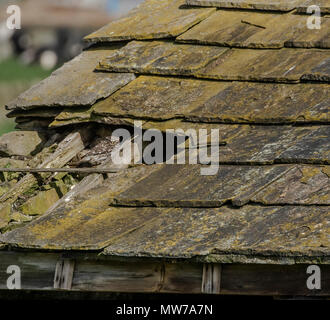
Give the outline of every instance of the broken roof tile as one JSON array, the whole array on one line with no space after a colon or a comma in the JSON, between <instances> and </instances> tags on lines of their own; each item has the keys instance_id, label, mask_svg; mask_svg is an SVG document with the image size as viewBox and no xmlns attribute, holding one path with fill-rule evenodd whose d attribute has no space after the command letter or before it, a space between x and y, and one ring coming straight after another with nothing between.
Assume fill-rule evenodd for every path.
<instances>
[{"instance_id":1,"label":"broken roof tile","mask_svg":"<svg viewBox=\"0 0 330 320\"><path fill-rule=\"evenodd\" d=\"M239 206L248 203L252 196L266 186L292 168L291 166L280 165L278 166L220 166L218 171L215 175L209 176L205 176L201 175L201 165L166 165L116 197L115 202L120 205L139 206L182 207L218 207L229 201Z\"/></svg>"},{"instance_id":2,"label":"broken roof tile","mask_svg":"<svg viewBox=\"0 0 330 320\"><path fill-rule=\"evenodd\" d=\"M79 195L78 199L74 198L69 198L68 205L58 207L32 222L27 227L8 233L1 240L5 239L9 243L15 246L30 248L56 249L71 250L96 250L106 246L102 243L108 241L123 233L130 231L146 221L157 215L157 210L149 210L144 213L140 210L129 209L122 211L108 207L113 201L113 197L133 185L138 181L159 168L157 164L156 166L141 166L122 170L116 173L109 174L109 179L105 180L102 184L90 190L86 187L86 191ZM2 211L0 213L0 224L6 212Z\"/></svg>"},{"instance_id":3,"label":"broken roof tile","mask_svg":"<svg viewBox=\"0 0 330 320\"><path fill-rule=\"evenodd\" d=\"M37 153L42 149L43 145L46 141L45 137L41 134L35 131L20 131L16 132L10 132L1 136L0 139L0 155L5 156L30 156Z\"/></svg>"},{"instance_id":4,"label":"broken roof tile","mask_svg":"<svg viewBox=\"0 0 330 320\"><path fill-rule=\"evenodd\" d=\"M255 195L252 199L254 201L265 204L279 205L288 204L313 205L330 205L330 181L329 166L304 166L300 165L295 167L294 169L284 175L279 179L271 184L263 190Z\"/></svg>"},{"instance_id":5,"label":"broken roof tile","mask_svg":"<svg viewBox=\"0 0 330 320\"><path fill-rule=\"evenodd\" d=\"M237 254L275 256L310 256L314 255L321 256L326 256L330 245L328 236L329 230L325 222L329 217L329 213L326 207L277 207L245 206L239 210L226 207L211 209L173 208L148 223L137 230L114 241L105 249L104 254L109 255L136 257L189 258L207 256L213 254Z\"/></svg>"},{"instance_id":6,"label":"broken roof tile","mask_svg":"<svg viewBox=\"0 0 330 320\"><path fill-rule=\"evenodd\" d=\"M189 43L212 44L221 45L219 46L256 47L253 43L247 43L248 39L253 35L260 32L265 29L269 22L269 20L272 20L278 15L274 14L263 13L244 11L231 11L219 10L196 26L179 36L175 41ZM268 44L270 48L275 47L271 44Z\"/></svg>"},{"instance_id":7,"label":"broken roof tile","mask_svg":"<svg viewBox=\"0 0 330 320\"><path fill-rule=\"evenodd\" d=\"M330 38L329 33L330 23L330 19L322 18L322 27L319 29L309 29L307 25L307 20L306 16L295 14L285 14L279 16L270 22L265 29L254 35L247 40L247 43L268 43L279 44L279 47L285 46L285 47L308 48L330 48ZM276 28L273 28L275 24Z\"/></svg>"},{"instance_id":8,"label":"broken roof tile","mask_svg":"<svg viewBox=\"0 0 330 320\"><path fill-rule=\"evenodd\" d=\"M206 7L231 8L247 9L266 10L285 11L289 11L293 9L298 5L304 2L306 0L186 0L186 4L192 5Z\"/></svg>"},{"instance_id":9,"label":"broken roof tile","mask_svg":"<svg viewBox=\"0 0 330 320\"><path fill-rule=\"evenodd\" d=\"M125 17L117 21L112 22L99 30L85 37L85 41L96 42L105 42L129 40L157 39L164 38L174 37L184 32L210 15L216 9L208 8L191 8L184 6L185 0L147 0L133 10Z\"/></svg>"},{"instance_id":10,"label":"broken roof tile","mask_svg":"<svg viewBox=\"0 0 330 320\"><path fill-rule=\"evenodd\" d=\"M191 43L212 44L223 46L255 48L281 48L285 46L289 47L322 48L330 48L330 38L328 32L330 25L330 19L323 18L322 28L318 30L307 28L307 21L305 16L290 13L285 14L243 11L242 12L219 10L208 18L199 24L175 39L179 42Z\"/></svg>"},{"instance_id":11,"label":"broken roof tile","mask_svg":"<svg viewBox=\"0 0 330 320\"><path fill-rule=\"evenodd\" d=\"M190 75L206 65L211 61L219 57L228 49L226 48L211 46L207 47L192 45L185 45L177 44L167 41L156 41L150 42L136 41L132 41L120 50L115 52L100 62L97 70L103 71L122 72L130 72L166 75Z\"/></svg>"},{"instance_id":12,"label":"broken roof tile","mask_svg":"<svg viewBox=\"0 0 330 320\"><path fill-rule=\"evenodd\" d=\"M99 61L108 55L118 47L109 47L107 48L93 49L85 51L59 69L52 73L50 77L42 81L21 95L15 100L8 104L7 110L22 109L29 109L37 107L54 107L89 106L95 103L98 99L107 97L120 88L135 78L134 74L125 73L121 74L102 73L92 72Z\"/></svg>"}]
</instances>

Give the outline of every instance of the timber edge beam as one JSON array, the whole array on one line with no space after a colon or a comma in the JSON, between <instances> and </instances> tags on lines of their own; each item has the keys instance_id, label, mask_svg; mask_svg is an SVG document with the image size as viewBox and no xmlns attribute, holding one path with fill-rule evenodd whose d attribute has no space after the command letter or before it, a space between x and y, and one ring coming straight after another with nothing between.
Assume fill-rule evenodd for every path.
<instances>
[{"instance_id":1,"label":"timber edge beam","mask_svg":"<svg viewBox=\"0 0 330 320\"><path fill-rule=\"evenodd\" d=\"M119 261L77 258L73 259L64 258L60 253L35 253L8 251L1 251L0 256L0 290L8 290L8 278L14 275L7 271L10 266L18 266L20 271L20 290L31 290L46 291L61 290L89 292L150 293L199 294L240 295L283 296L297 296L330 297L330 265L317 266L320 270L320 289L308 289L307 281L311 275L307 273L308 265L304 265L226 264L183 263L157 262L148 259L142 260L123 259Z\"/></svg>"}]
</instances>

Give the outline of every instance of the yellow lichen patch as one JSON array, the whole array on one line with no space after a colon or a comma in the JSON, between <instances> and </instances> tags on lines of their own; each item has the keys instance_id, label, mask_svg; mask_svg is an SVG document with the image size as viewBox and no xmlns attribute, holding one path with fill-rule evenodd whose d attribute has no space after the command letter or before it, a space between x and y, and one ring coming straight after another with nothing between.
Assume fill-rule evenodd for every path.
<instances>
[{"instance_id":1,"label":"yellow lichen patch","mask_svg":"<svg viewBox=\"0 0 330 320\"><path fill-rule=\"evenodd\" d=\"M10 220L11 205L7 205L5 206L0 208L0 230L5 227L6 227Z\"/></svg>"},{"instance_id":2,"label":"yellow lichen patch","mask_svg":"<svg viewBox=\"0 0 330 320\"><path fill-rule=\"evenodd\" d=\"M325 166L322 168L322 172L325 174L330 178L330 166Z\"/></svg>"},{"instance_id":3,"label":"yellow lichen patch","mask_svg":"<svg viewBox=\"0 0 330 320\"><path fill-rule=\"evenodd\" d=\"M330 190L329 177L321 171L325 168L321 166L298 165L255 195L251 200L268 205L273 204L280 204L321 205L330 205Z\"/></svg>"},{"instance_id":4,"label":"yellow lichen patch","mask_svg":"<svg viewBox=\"0 0 330 320\"><path fill-rule=\"evenodd\" d=\"M302 173L302 177L300 181L303 183L308 183L310 179L314 178L314 177L320 173L320 168L318 167L310 167L302 166L300 169Z\"/></svg>"},{"instance_id":5,"label":"yellow lichen patch","mask_svg":"<svg viewBox=\"0 0 330 320\"><path fill-rule=\"evenodd\" d=\"M292 14L293 13L283 14L268 12L232 11L227 11L219 10L210 17L177 38L178 42L192 43L213 44L234 47L261 48L281 48L285 46L289 47L324 48L330 48L330 42L328 34L330 20L322 17L322 28L318 29L308 29L306 26L306 17L302 15ZM278 26L275 29L274 25Z\"/></svg>"},{"instance_id":6,"label":"yellow lichen patch","mask_svg":"<svg viewBox=\"0 0 330 320\"><path fill-rule=\"evenodd\" d=\"M162 213L162 210L156 209L114 208L107 209L101 206L85 207L81 207L70 212L64 216L60 214L50 215L41 220L36 221L16 232L5 235L5 241L20 246L47 249L76 250L98 250L104 248L107 244L123 234L130 232Z\"/></svg>"},{"instance_id":7,"label":"yellow lichen patch","mask_svg":"<svg viewBox=\"0 0 330 320\"><path fill-rule=\"evenodd\" d=\"M236 205L240 206L247 203L256 192L273 181L291 168L290 166L220 166L214 175L206 176L201 175L201 165L164 165L159 170L154 172L116 197L116 202L121 205L138 206L183 207L218 207L231 200Z\"/></svg>"},{"instance_id":8,"label":"yellow lichen patch","mask_svg":"<svg viewBox=\"0 0 330 320\"><path fill-rule=\"evenodd\" d=\"M185 0L147 0L135 9L134 9L125 17L117 21L112 22L101 29L85 37L85 41L96 42L109 42L113 41L155 39L166 38L177 36L184 32L210 15L216 9L212 8L189 8L184 6Z\"/></svg>"},{"instance_id":9,"label":"yellow lichen patch","mask_svg":"<svg viewBox=\"0 0 330 320\"><path fill-rule=\"evenodd\" d=\"M55 117L55 121L65 121L77 119L83 120L85 119L89 119L92 111L93 110L89 107L82 107L80 108L79 107L72 109L66 108Z\"/></svg>"},{"instance_id":10,"label":"yellow lichen patch","mask_svg":"<svg viewBox=\"0 0 330 320\"><path fill-rule=\"evenodd\" d=\"M32 220L32 217L30 216L28 216L16 211L17 212L12 213L11 216L11 220L15 222L21 223L28 222Z\"/></svg>"},{"instance_id":11,"label":"yellow lichen patch","mask_svg":"<svg viewBox=\"0 0 330 320\"><path fill-rule=\"evenodd\" d=\"M213 44L234 47L258 47L263 45L264 48L278 48L282 44L266 41L259 43L248 41L252 36L263 31L269 23L275 19L280 14L261 12L239 11L230 11L218 10L218 11L202 22L177 38L176 41L180 42L191 43Z\"/></svg>"},{"instance_id":12,"label":"yellow lichen patch","mask_svg":"<svg viewBox=\"0 0 330 320\"><path fill-rule=\"evenodd\" d=\"M226 52L221 56L210 63L205 67L194 73L195 77L224 80L244 80L274 82L298 82L302 79L307 80L314 80L329 81L329 74L325 66L329 63L328 54L325 50L313 49L292 49L284 48L279 50L263 50L241 49L233 49Z\"/></svg>"},{"instance_id":13,"label":"yellow lichen patch","mask_svg":"<svg viewBox=\"0 0 330 320\"><path fill-rule=\"evenodd\" d=\"M93 108L93 113L103 115L129 117L144 119L166 120L178 117L183 117L190 114L190 111L196 108L215 95L220 91L225 89L230 83L209 82L191 79L182 79L162 77L145 76L141 76L108 98L97 103Z\"/></svg>"},{"instance_id":14,"label":"yellow lichen patch","mask_svg":"<svg viewBox=\"0 0 330 320\"><path fill-rule=\"evenodd\" d=\"M101 61L96 69L100 71L117 72L131 72L148 74L167 75L191 75L196 72L201 68L205 66L211 61L219 57L229 49L225 48L212 46L207 46L185 45L173 43L169 41L154 41L150 42L138 41L132 41L127 45Z\"/></svg>"},{"instance_id":15,"label":"yellow lichen patch","mask_svg":"<svg viewBox=\"0 0 330 320\"><path fill-rule=\"evenodd\" d=\"M249 46L254 45L261 47L267 48L269 44L279 44L280 46L310 48L330 48L330 38L328 32L330 25L329 19L321 18L322 27L319 29L310 29L306 27L306 16L289 13L291 14L279 15L274 19L270 19L265 26L265 29L247 39L245 45ZM276 24L276 28L272 27Z\"/></svg>"},{"instance_id":16,"label":"yellow lichen patch","mask_svg":"<svg viewBox=\"0 0 330 320\"><path fill-rule=\"evenodd\" d=\"M149 119L163 125L159 120L180 119L185 119L197 122L207 122L280 123L285 123L319 121L327 121L327 104L326 97L330 87L326 84L299 84L292 86L283 84L205 81L193 79L181 79L170 77L141 76L108 98L95 104L93 108L93 115L100 115L116 117L131 117L137 119Z\"/></svg>"},{"instance_id":17,"label":"yellow lichen patch","mask_svg":"<svg viewBox=\"0 0 330 320\"><path fill-rule=\"evenodd\" d=\"M23 214L32 216L44 214L53 204L59 200L59 196L56 190L55 189L51 189L47 191L42 191L37 194L37 195L31 198L26 202L19 208L20 210Z\"/></svg>"},{"instance_id":18,"label":"yellow lichen patch","mask_svg":"<svg viewBox=\"0 0 330 320\"><path fill-rule=\"evenodd\" d=\"M199 256L207 256L211 254L228 254L232 253L263 256L280 254L284 256L325 255L330 244L326 236L327 230L326 219L328 215L327 209L322 207L276 207L246 206L239 210L226 207L209 209L175 208L169 209L157 218L135 231L116 240L107 247L104 253L108 255L119 255L188 258Z\"/></svg>"}]
</instances>

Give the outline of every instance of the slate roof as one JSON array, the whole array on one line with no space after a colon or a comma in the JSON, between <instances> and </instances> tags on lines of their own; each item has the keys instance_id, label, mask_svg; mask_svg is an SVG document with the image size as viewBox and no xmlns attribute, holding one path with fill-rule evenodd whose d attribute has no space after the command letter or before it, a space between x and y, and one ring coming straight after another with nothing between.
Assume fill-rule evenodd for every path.
<instances>
[{"instance_id":1,"label":"slate roof","mask_svg":"<svg viewBox=\"0 0 330 320\"><path fill-rule=\"evenodd\" d=\"M17 142L16 149L10 147L10 136L0 138L0 167L23 168L75 168L80 167L113 168L113 173L102 174L44 173L38 175L13 173L2 173L0 188L0 241L4 248L15 248L68 251L96 251L108 256L200 259L204 261L283 264L315 261L329 265L330 143L329 114L330 97L329 92L330 70L329 1L273 0L206 1L202 0L147 0L125 18L113 22L85 38L91 46L79 56L56 71L47 79L36 85L8 105L9 116L15 117L21 135L12 134ZM119 126L131 127L134 120L141 120L145 129L220 129L220 168L215 176L200 176L201 164L189 165L158 164L115 167L108 158L117 142L110 139L111 132ZM308 30L306 9L309 4L320 4L323 15L321 30ZM23 154L19 146L35 141ZM30 138L38 129L38 137Z\"/></svg>"}]
</instances>

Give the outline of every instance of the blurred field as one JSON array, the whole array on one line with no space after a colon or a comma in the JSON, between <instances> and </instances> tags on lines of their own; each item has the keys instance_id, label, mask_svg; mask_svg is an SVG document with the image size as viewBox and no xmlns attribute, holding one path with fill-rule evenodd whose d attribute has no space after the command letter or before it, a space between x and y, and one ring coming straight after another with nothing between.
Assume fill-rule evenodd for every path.
<instances>
[{"instance_id":1,"label":"blurred field","mask_svg":"<svg viewBox=\"0 0 330 320\"><path fill-rule=\"evenodd\" d=\"M0 62L0 135L7 132L14 130L15 125L13 120L8 119L5 115L7 112L4 107L5 104L16 97L21 93L26 90L34 84L47 77L51 73L44 70L38 66L26 66L21 63L15 59L9 59L4 61Z\"/></svg>"}]
</instances>

